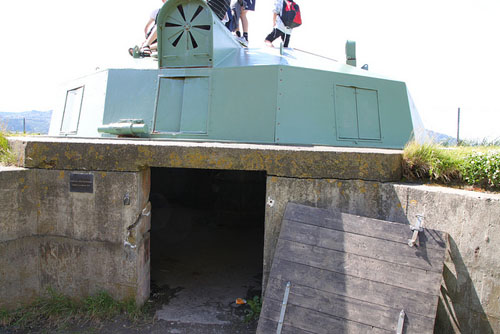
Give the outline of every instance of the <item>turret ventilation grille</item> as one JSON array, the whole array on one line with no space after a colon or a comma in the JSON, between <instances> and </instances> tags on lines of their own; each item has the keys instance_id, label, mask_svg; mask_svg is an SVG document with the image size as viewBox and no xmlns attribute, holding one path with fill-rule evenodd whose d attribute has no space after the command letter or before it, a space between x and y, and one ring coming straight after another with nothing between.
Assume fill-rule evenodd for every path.
<instances>
[{"instance_id":1,"label":"turret ventilation grille","mask_svg":"<svg viewBox=\"0 0 500 334\"><path fill-rule=\"evenodd\" d=\"M207 9L202 6L188 3L183 5L178 5L176 10L175 10L165 19L165 34L174 48L181 47L186 49L186 50L198 48L200 39L206 38L207 32L211 30L210 19L211 15L207 15Z\"/></svg>"}]
</instances>

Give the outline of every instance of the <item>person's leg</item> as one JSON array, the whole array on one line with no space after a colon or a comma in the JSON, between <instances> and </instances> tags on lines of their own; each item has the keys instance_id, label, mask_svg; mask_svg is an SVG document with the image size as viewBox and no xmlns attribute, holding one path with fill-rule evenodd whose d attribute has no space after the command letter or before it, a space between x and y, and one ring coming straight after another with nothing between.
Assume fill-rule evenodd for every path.
<instances>
[{"instance_id":1,"label":"person's leg","mask_svg":"<svg viewBox=\"0 0 500 334\"><path fill-rule=\"evenodd\" d=\"M243 32L243 36L248 42L248 20L246 14L247 16L247 10L243 8L241 10L241 15L240 17L242 25Z\"/></svg>"},{"instance_id":2,"label":"person's leg","mask_svg":"<svg viewBox=\"0 0 500 334\"><path fill-rule=\"evenodd\" d=\"M256 0L244 0L244 7L242 13L243 37L248 41L249 24L247 16L249 11L255 11L255 4Z\"/></svg>"},{"instance_id":3,"label":"person's leg","mask_svg":"<svg viewBox=\"0 0 500 334\"><path fill-rule=\"evenodd\" d=\"M273 47L272 42L278 38L280 38L280 36L283 40L283 32L276 28L274 28L272 32L266 37L265 41L267 46Z\"/></svg>"},{"instance_id":4,"label":"person's leg","mask_svg":"<svg viewBox=\"0 0 500 334\"><path fill-rule=\"evenodd\" d=\"M284 34L285 38L284 36L284 47L288 48L286 47L288 47L291 35L289 34Z\"/></svg>"},{"instance_id":5,"label":"person's leg","mask_svg":"<svg viewBox=\"0 0 500 334\"><path fill-rule=\"evenodd\" d=\"M241 37L240 27L240 23L239 23L241 16L241 10L240 12L240 16L235 16L236 18L236 28L235 33L237 37Z\"/></svg>"},{"instance_id":6,"label":"person's leg","mask_svg":"<svg viewBox=\"0 0 500 334\"><path fill-rule=\"evenodd\" d=\"M140 50L144 57L145 56L150 56L152 52L157 50L157 32L156 25L155 25L152 30L148 37L143 43L141 46Z\"/></svg>"},{"instance_id":7,"label":"person's leg","mask_svg":"<svg viewBox=\"0 0 500 334\"><path fill-rule=\"evenodd\" d=\"M151 32L148 37L144 42L142 45L143 47L145 46L149 46L154 43L156 42L157 38L157 33L156 24Z\"/></svg>"}]
</instances>

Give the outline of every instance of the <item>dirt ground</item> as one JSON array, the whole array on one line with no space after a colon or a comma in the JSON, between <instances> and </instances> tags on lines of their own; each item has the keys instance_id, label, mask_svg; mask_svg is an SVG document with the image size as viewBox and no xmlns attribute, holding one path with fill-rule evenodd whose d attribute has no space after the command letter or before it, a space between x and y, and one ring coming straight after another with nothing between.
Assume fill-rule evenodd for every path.
<instances>
[{"instance_id":1,"label":"dirt ground","mask_svg":"<svg viewBox=\"0 0 500 334\"><path fill-rule=\"evenodd\" d=\"M99 324L80 326L66 326L63 328L42 328L32 329L12 330L0 328L0 334L17 334L22 333L45 334L139 334L197 334L233 334L238 333L245 334L256 333L257 321L246 323L244 321L235 319L232 323L223 325L199 324L190 324L171 322L161 320L153 323L132 323L121 317L116 319Z\"/></svg>"},{"instance_id":2,"label":"dirt ground","mask_svg":"<svg viewBox=\"0 0 500 334\"><path fill-rule=\"evenodd\" d=\"M170 289L166 287L160 288L153 284L150 299L147 306L150 308L143 319L132 321L128 319L126 315L121 315L109 320L98 322L78 324L68 323L57 326L52 325L48 322L40 322L33 328L26 328L20 329L0 327L0 334L22 334L26 333L39 334L162 334L245 334L254 334L256 331L258 319L247 320L246 317L250 309L249 305L238 305L234 302L224 305L219 302L215 309L210 306L201 308L201 314L195 310L184 314L196 317L174 321L160 320L159 316L169 303L181 289ZM248 298L261 292L249 289ZM211 310L215 310L213 314L207 314Z\"/></svg>"},{"instance_id":3,"label":"dirt ground","mask_svg":"<svg viewBox=\"0 0 500 334\"><path fill-rule=\"evenodd\" d=\"M156 314L157 309L161 309L163 300L159 298L151 301L154 305L147 318L133 322L127 319L125 315L118 316L113 319L101 322L97 322L78 325L69 323L56 327L41 323L37 324L36 328L13 329L0 326L0 334L19 334L23 333L42 334L153 334L209 334L213 333L222 334L255 334L257 326L257 320L253 319L249 321L245 321L246 311L250 308L246 305L238 306L235 303L226 307L221 307L218 317L223 324L205 323L190 323L175 321L158 320Z\"/></svg>"}]
</instances>

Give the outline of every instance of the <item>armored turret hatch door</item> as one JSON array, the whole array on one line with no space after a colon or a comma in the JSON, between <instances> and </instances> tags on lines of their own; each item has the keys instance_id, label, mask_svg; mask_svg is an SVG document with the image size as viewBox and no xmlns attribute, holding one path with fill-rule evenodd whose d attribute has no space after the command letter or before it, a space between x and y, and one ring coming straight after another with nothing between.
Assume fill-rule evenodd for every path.
<instances>
[{"instance_id":1,"label":"armored turret hatch door","mask_svg":"<svg viewBox=\"0 0 500 334\"><path fill-rule=\"evenodd\" d=\"M198 135L202 135L207 133L207 124L209 105L209 76L193 76L189 77L160 77L159 82L154 125L154 133L170 133L174 134L178 133Z\"/></svg>"},{"instance_id":2,"label":"armored turret hatch door","mask_svg":"<svg viewBox=\"0 0 500 334\"><path fill-rule=\"evenodd\" d=\"M381 140L380 117L378 95L378 90L358 88L360 87L336 85L335 93L336 113L336 119L338 139L357 140Z\"/></svg>"},{"instance_id":3,"label":"armored turret hatch door","mask_svg":"<svg viewBox=\"0 0 500 334\"><path fill-rule=\"evenodd\" d=\"M447 237L445 233L428 229L410 229L411 225L378 220L290 203L286 209L265 294L257 333L316 333L320 334L347 333L433 333L434 324L442 276ZM413 246L408 245L415 234L418 244Z\"/></svg>"}]
</instances>

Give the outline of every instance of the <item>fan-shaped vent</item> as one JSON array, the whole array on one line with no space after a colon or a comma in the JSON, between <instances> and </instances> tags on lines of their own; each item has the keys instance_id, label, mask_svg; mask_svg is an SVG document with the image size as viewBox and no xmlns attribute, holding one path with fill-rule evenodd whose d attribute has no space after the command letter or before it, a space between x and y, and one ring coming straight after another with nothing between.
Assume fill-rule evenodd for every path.
<instances>
[{"instance_id":1,"label":"fan-shaped vent","mask_svg":"<svg viewBox=\"0 0 500 334\"><path fill-rule=\"evenodd\" d=\"M189 15L193 8L189 4L177 6L177 11L173 11L166 19L165 25L165 32L169 42L171 43L173 47L184 47L188 50L198 48L199 44L199 39L206 38L206 34L202 31L211 31L211 25L207 21L208 15L199 15L203 12L208 10L207 9L199 5L193 13ZM185 17L191 17L188 19Z\"/></svg>"}]
</instances>

